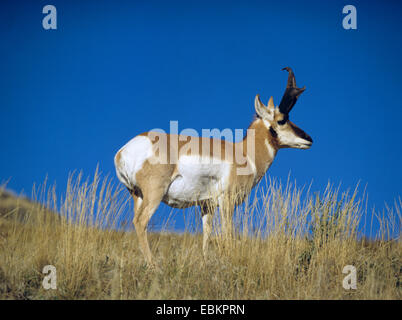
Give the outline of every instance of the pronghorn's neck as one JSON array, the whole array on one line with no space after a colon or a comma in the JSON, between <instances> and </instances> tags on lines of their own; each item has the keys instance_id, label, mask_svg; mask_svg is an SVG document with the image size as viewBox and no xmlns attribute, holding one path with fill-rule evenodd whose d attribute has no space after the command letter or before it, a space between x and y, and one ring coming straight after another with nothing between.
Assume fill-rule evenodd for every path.
<instances>
[{"instance_id":1,"label":"pronghorn's neck","mask_svg":"<svg viewBox=\"0 0 402 320\"><path fill-rule=\"evenodd\" d=\"M253 151L255 155L247 155L251 158L254 159L256 171L255 182L256 184L263 177L268 169L272 163L279 149L279 147L275 131L270 130L270 124L262 119L257 117L250 125L247 129L253 129L255 137L254 142L255 146ZM244 153L247 154L248 150L252 149L254 148L247 148L248 138L247 140L247 134L242 141Z\"/></svg>"}]
</instances>

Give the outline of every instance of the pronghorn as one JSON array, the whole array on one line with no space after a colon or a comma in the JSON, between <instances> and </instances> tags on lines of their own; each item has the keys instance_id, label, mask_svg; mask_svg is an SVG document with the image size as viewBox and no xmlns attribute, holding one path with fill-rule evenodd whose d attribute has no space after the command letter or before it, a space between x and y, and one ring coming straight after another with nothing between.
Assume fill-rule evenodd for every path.
<instances>
[{"instance_id":1,"label":"pronghorn","mask_svg":"<svg viewBox=\"0 0 402 320\"><path fill-rule=\"evenodd\" d=\"M147 224L158 207L161 201L172 207L181 208L199 205L201 209L203 228L203 252L206 256L208 242L212 229L213 210L206 209L222 207L223 196L233 190L240 195L240 201L235 203L241 203L251 190L262 178L272 163L279 148L291 148L308 149L312 144L311 137L289 120L289 113L305 88L297 88L293 71L289 67L282 69L289 71L287 86L279 106L275 108L272 96L266 107L261 101L258 94L255 98L256 117L250 125L247 132L252 134L253 140L248 133L242 142L232 143L219 139L192 137L179 135L165 134L164 144L166 148L160 148L161 137L153 139L153 131L140 134L131 140L116 153L114 160L118 179L128 188L134 200L134 223L140 247L148 264L153 265L152 257L147 238ZM245 160L240 164L235 161L238 152ZM188 148L188 139L196 144L197 148ZM240 174L238 170L245 167L251 169ZM230 207L229 217L233 212L234 207ZM250 144L254 144L254 148L249 148Z\"/></svg>"}]
</instances>

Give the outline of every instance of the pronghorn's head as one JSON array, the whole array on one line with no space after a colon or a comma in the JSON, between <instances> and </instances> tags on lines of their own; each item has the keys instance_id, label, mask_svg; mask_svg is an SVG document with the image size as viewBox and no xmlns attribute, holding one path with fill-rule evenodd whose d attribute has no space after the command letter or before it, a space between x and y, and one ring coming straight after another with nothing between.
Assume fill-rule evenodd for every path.
<instances>
[{"instance_id":1,"label":"pronghorn's head","mask_svg":"<svg viewBox=\"0 0 402 320\"><path fill-rule=\"evenodd\" d=\"M311 137L301 129L289 120L289 114L296 102L300 94L304 92L305 88L297 88L294 74L291 68L287 67L282 70L287 70L289 73L287 86L279 107L274 106L273 98L271 96L267 107L262 103L258 94L255 99L255 108L258 117L262 119L268 130L268 132L277 142L279 148L294 148L307 149L311 147L313 141Z\"/></svg>"}]
</instances>

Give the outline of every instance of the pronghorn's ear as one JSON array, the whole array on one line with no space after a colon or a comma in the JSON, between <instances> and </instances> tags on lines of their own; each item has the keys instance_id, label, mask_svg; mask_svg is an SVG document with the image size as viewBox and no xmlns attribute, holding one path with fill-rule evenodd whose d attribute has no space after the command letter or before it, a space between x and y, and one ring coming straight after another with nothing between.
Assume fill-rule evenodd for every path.
<instances>
[{"instance_id":1,"label":"pronghorn's ear","mask_svg":"<svg viewBox=\"0 0 402 320\"><path fill-rule=\"evenodd\" d=\"M273 99L273 97L271 96L268 102L268 109L272 111L273 111L275 107Z\"/></svg>"},{"instance_id":2,"label":"pronghorn's ear","mask_svg":"<svg viewBox=\"0 0 402 320\"><path fill-rule=\"evenodd\" d=\"M255 108L257 115L263 119L269 120L273 120L273 113L262 103L258 94L257 94L255 98Z\"/></svg>"}]
</instances>

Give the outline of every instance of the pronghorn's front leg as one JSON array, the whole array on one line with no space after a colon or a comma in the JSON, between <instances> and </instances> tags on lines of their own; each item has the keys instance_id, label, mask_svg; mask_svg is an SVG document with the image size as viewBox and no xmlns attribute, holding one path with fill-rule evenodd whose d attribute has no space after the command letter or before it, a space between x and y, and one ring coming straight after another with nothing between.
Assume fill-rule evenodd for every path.
<instances>
[{"instance_id":1,"label":"pronghorn's front leg","mask_svg":"<svg viewBox=\"0 0 402 320\"><path fill-rule=\"evenodd\" d=\"M231 237L231 236L233 228L233 214L235 207L234 198L233 200L229 193L222 195L218 198L219 211L220 215L221 228L222 236L226 239L232 238Z\"/></svg>"},{"instance_id":2,"label":"pronghorn's front leg","mask_svg":"<svg viewBox=\"0 0 402 320\"><path fill-rule=\"evenodd\" d=\"M203 205L202 204L201 209L203 228L203 251L204 259L206 259L207 258L209 242L212 231L213 223L213 219L215 208L209 208L208 205Z\"/></svg>"}]
</instances>

